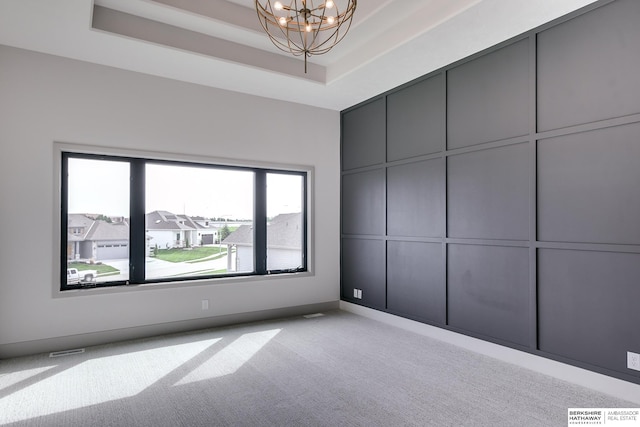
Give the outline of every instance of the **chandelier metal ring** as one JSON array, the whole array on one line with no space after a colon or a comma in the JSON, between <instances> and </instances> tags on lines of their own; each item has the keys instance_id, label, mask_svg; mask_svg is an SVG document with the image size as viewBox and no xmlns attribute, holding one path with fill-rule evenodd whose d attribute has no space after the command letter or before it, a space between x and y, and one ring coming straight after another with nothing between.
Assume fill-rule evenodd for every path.
<instances>
[{"instance_id":1,"label":"chandelier metal ring","mask_svg":"<svg viewBox=\"0 0 640 427\"><path fill-rule=\"evenodd\" d=\"M307 73L307 58L316 55L324 54L342 40L350 28L354 12L356 8L357 0L289 0L287 5L280 1L262 0L255 0L255 4L260 23L274 45L281 50L297 56L304 55L305 69Z\"/></svg>"}]
</instances>

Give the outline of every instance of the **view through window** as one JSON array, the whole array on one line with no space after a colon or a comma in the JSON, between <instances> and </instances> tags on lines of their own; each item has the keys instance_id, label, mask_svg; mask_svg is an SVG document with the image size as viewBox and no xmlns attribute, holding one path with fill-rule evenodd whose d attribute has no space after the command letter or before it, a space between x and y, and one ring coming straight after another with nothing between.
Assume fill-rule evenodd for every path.
<instances>
[{"instance_id":1,"label":"view through window","mask_svg":"<svg viewBox=\"0 0 640 427\"><path fill-rule=\"evenodd\" d=\"M125 281L129 279L129 256L130 246L129 235L130 166L128 162L79 158L69 158L67 169L67 195L66 272L66 285L90 284L118 280Z\"/></svg>"},{"instance_id":2,"label":"view through window","mask_svg":"<svg viewBox=\"0 0 640 427\"><path fill-rule=\"evenodd\" d=\"M299 175L267 173L267 269L271 271L297 269L303 267L304 225L302 218L302 208L304 204L304 182L303 177Z\"/></svg>"},{"instance_id":3,"label":"view through window","mask_svg":"<svg viewBox=\"0 0 640 427\"><path fill-rule=\"evenodd\" d=\"M175 281L233 275L266 274L306 270L306 172L292 171L277 171L248 167L233 167L191 163L69 153L63 153L62 208L64 216L62 227L63 266L62 289L82 287ZM256 227L256 220L267 227Z\"/></svg>"},{"instance_id":4,"label":"view through window","mask_svg":"<svg viewBox=\"0 0 640 427\"><path fill-rule=\"evenodd\" d=\"M146 233L148 248L146 255L146 278L151 279L194 276L204 276L253 271L253 240L245 242L238 237L249 235L253 230L253 218L254 172L206 167L150 163L146 165L145 185Z\"/></svg>"}]
</instances>

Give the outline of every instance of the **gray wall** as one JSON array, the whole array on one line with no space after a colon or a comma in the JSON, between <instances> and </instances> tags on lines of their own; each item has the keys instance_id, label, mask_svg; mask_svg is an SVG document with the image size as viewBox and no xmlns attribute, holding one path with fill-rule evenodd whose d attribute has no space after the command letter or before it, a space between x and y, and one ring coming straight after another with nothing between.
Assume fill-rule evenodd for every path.
<instances>
[{"instance_id":1,"label":"gray wall","mask_svg":"<svg viewBox=\"0 0 640 427\"><path fill-rule=\"evenodd\" d=\"M342 299L631 381L640 384L640 372L626 368L626 351L640 352L640 142L640 19L640 1L618 0L598 3L342 112L342 227L341 278ZM354 288L362 290L362 299L354 299Z\"/></svg>"},{"instance_id":2,"label":"gray wall","mask_svg":"<svg viewBox=\"0 0 640 427\"><path fill-rule=\"evenodd\" d=\"M230 92L4 46L0 46L0 234L2 238L0 261L0 358L25 352L44 351L86 345L90 336L114 340L130 337L129 331L140 329L142 334L175 330L171 325L204 326L219 323L219 319L239 320L238 313L282 313L284 308L339 302L339 258L339 194L339 112ZM58 165L54 152L55 141L81 144L86 147L132 150L144 156L149 153L174 153L175 157L237 159L264 164L306 165L313 167L314 174L310 228L321 231L313 234L311 259L313 273L294 277L242 278L225 282L209 280L167 285L135 286L59 292L58 260L60 223L54 220L59 214L59 190L55 187ZM306 118L312 116L325 124L322 131L301 141L297 136L306 132ZM291 132L283 136L279 131L283 116L295 123L286 125ZM209 300L209 310L202 310L202 299Z\"/></svg>"}]
</instances>

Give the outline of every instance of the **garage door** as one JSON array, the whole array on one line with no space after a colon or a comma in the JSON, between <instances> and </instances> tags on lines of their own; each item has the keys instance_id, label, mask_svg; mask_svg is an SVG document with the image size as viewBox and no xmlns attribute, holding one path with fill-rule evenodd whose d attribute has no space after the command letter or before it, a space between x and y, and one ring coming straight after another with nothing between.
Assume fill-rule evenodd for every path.
<instances>
[{"instance_id":1,"label":"garage door","mask_svg":"<svg viewBox=\"0 0 640 427\"><path fill-rule=\"evenodd\" d=\"M213 234L204 234L200 237L202 237L202 243L203 245L212 244L214 243L213 238L214 237Z\"/></svg>"},{"instance_id":2,"label":"garage door","mask_svg":"<svg viewBox=\"0 0 640 427\"><path fill-rule=\"evenodd\" d=\"M97 252L96 254L97 260L124 259L129 258L129 250L128 243L115 243L103 244L101 243L97 245Z\"/></svg>"}]
</instances>

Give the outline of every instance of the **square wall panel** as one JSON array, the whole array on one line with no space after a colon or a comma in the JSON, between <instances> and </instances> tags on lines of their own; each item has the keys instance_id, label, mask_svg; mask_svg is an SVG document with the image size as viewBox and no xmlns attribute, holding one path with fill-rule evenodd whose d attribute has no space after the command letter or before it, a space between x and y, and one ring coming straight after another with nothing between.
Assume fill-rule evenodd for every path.
<instances>
[{"instance_id":1,"label":"square wall panel","mask_svg":"<svg viewBox=\"0 0 640 427\"><path fill-rule=\"evenodd\" d=\"M529 41L526 39L472 60L448 71L447 86L447 148L452 149L525 135L529 132Z\"/></svg>"},{"instance_id":2,"label":"square wall panel","mask_svg":"<svg viewBox=\"0 0 640 427\"><path fill-rule=\"evenodd\" d=\"M385 275L384 258L385 260L384 244L383 240L372 240L344 238L342 242L341 259L341 289L343 298L361 303L371 307L382 309L386 309ZM358 289L362 291L362 298L354 300L353 289Z\"/></svg>"},{"instance_id":3,"label":"square wall panel","mask_svg":"<svg viewBox=\"0 0 640 427\"><path fill-rule=\"evenodd\" d=\"M387 97L387 160L391 161L440 152L444 149L444 122L445 112L443 75L439 74L391 94Z\"/></svg>"},{"instance_id":4,"label":"square wall panel","mask_svg":"<svg viewBox=\"0 0 640 427\"><path fill-rule=\"evenodd\" d=\"M520 345L529 345L529 320L530 308L529 285L529 252L528 248L466 245L453 244L448 246L448 310L449 322L451 326Z\"/></svg>"},{"instance_id":5,"label":"square wall panel","mask_svg":"<svg viewBox=\"0 0 640 427\"><path fill-rule=\"evenodd\" d=\"M540 249L538 253L538 318L539 348L543 351L581 361L597 366L640 377L640 372L628 370L626 366L626 351L640 353L640 336L638 329L640 322L640 311L638 303L640 299L640 254L590 251Z\"/></svg>"},{"instance_id":6,"label":"square wall panel","mask_svg":"<svg viewBox=\"0 0 640 427\"><path fill-rule=\"evenodd\" d=\"M435 159L387 168L387 234L395 236L443 237L444 215L444 159Z\"/></svg>"},{"instance_id":7,"label":"square wall panel","mask_svg":"<svg viewBox=\"0 0 640 427\"><path fill-rule=\"evenodd\" d=\"M449 157L447 170L448 180L448 236L455 238L472 238L518 240L529 240L529 192L529 145L525 143L457 155Z\"/></svg>"},{"instance_id":8,"label":"square wall panel","mask_svg":"<svg viewBox=\"0 0 640 427\"><path fill-rule=\"evenodd\" d=\"M419 319L423 319L442 324L446 322L446 288L444 280L444 265L442 261L442 245L434 243L391 241L387 242L387 308L395 313Z\"/></svg>"},{"instance_id":9,"label":"square wall panel","mask_svg":"<svg viewBox=\"0 0 640 427\"><path fill-rule=\"evenodd\" d=\"M628 115L640 112L640 80L638 76L640 68L640 50L638 46L640 38L640 0L618 0L539 33L537 38L538 98L538 130L543 131Z\"/></svg>"},{"instance_id":10,"label":"square wall panel","mask_svg":"<svg viewBox=\"0 0 640 427\"><path fill-rule=\"evenodd\" d=\"M342 233L349 234L380 235L384 233L384 169L342 175Z\"/></svg>"},{"instance_id":11,"label":"square wall panel","mask_svg":"<svg viewBox=\"0 0 640 427\"><path fill-rule=\"evenodd\" d=\"M640 124L636 123L538 141L538 239L543 241L622 244L640 244L640 138Z\"/></svg>"},{"instance_id":12,"label":"square wall panel","mask_svg":"<svg viewBox=\"0 0 640 427\"><path fill-rule=\"evenodd\" d=\"M385 160L386 129L385 104L385 98L381 98L361 106L342 115L342 169L346 170L373 165L382 164Z\"/></svg>"}]
</instances>

